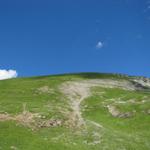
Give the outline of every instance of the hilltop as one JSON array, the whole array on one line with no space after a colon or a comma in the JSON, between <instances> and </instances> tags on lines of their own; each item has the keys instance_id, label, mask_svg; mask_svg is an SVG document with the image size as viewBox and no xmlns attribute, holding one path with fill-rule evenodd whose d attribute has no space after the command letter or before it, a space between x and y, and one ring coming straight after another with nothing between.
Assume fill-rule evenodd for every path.
<instances>
[{"instance_id":1,"label":"hilltop","mask_svg":"<svg viewBox=\"0 0 150 150\"><path fill-rule=\"evenodd\" d=\"M0 149L5 150L66 150L136 150L150 150L150 145L149 141L150 137L150 78L130 76L118 74L92 73L80 73L78 74L70 74L45 76L26 78L19 78L0 81Z\"/></svg>"}]
</instances>

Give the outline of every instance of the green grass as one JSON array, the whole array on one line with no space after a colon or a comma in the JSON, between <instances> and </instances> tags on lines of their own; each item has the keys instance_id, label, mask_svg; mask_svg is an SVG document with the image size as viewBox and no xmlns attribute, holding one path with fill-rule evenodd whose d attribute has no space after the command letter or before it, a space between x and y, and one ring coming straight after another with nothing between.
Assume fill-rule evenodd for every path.
<instances>
[{"instance_id":1,"label":"green grass","mask_svg":"<svg viewBox=\"0 0 150 150\"><path fill-rule=\"evenodd\" d=\"M0 122L0 150L9 150L13 149L20 150L92 150L150 150L150 116L145 112L150 109L150 93L142 91L130 91L114 88L111 89L107 88L100 88L96 87L91 89L93 94L84 101L81 106L84 119L94 121L102 125L104 127L99 129L89 124L86 131L85 129L77 131L77 129L69 128L65 126L44 128L40 128L33 130L14 121L6 121ZM64 82L77 80L101 78L110 78L116 80L124 79L127 80L131 78L126 76L112 74L82 73L80 74L67 74L63 75L49 76L26 78L22 78L0 81L0 113L6 112L13 115L16 115L23 112L23 104L26 104L26 108L29 112L38 113L45 116L46 119L55 118L66 119L66 116L59 110L70 111L70 109L67 98L59 90L59 85ZM135 111L135 114L129 118L122 118L114 117L108 112L107 105L114 105L122 113ZM38 89L47 85L50 89L54 89L52 93L40 93ZM89 144L99 137L94 136L95 132L100 136L100 143L95 145ZM146 103L133 103L129 101L134 98L136 102L140 102L144 99ZM120 100L126 103L119 103Z\"/></svg>"},{"instance_id":2,"label":"green grass","mask_svg":"<svg viewBox=\"0 0 150 150\"><path fill-rule=\"evenodd\" d=\"M107 89L97 88L93 91L101 92L105 92L102 97L98 97L100 96L96 94L94 94L85 101L84 102L83 106L85 105L87 106L84 112L84 117L90 120L92 120L98 123L99 123L105 127L103 138L101 145L108 147L105 149L114 149L112 150L119 149L129 149L144 150L148 150L150 147L149 141L150 137L150 125L149 127L150 121L150 116L144 113L143 111L149 109L150 107L150 94L146 94L142 92L135 92L127 91L119 89ZM109 104L114 105L122 112L126 112L136 110L136 112L134 116L130 118L118 118L112 117L105 106ZM133 104L126 101L133 98L139 101L145 96L147 96L147 98L148 102L144 104L140 105L141 104ZM124 101L128 103L122 104L117 104L117 102L118 98L122 97L123 95L122 101ZM112 102L112 98L114 99Z\"/></svg>"}]
</instances>

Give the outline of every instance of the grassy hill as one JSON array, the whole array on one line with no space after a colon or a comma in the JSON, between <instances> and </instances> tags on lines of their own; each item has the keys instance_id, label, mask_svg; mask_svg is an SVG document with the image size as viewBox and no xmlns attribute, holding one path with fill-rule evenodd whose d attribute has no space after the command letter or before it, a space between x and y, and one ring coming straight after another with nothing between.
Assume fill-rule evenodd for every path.
<instances>
[{"instance_id":1,"label":"grassy hill","mask_svg":"<svg viewBox=\"0 0 150 150\"><path fill-rule=\"evenodd\" d=\"M70 74L38 77L26 78L20 78L0 81L0 150L92 150L149 150L150 148L150 80L142 77L132 77L124 75L112 74L86 73L82 73L78 74Z\"/></svg>"}]
</instances>

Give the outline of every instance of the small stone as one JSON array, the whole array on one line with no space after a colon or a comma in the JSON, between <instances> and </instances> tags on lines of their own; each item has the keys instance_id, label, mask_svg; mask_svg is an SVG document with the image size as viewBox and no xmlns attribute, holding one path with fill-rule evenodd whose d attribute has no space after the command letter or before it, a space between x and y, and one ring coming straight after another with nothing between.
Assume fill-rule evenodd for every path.
<instances>
[{"instance_id":1,"label":"small stone","mask_svg":"<svg viewBox=\"0 0 150 150\"><path fill-rule=\"evenodd\" d=\"M15 150L17 150L17 147L13 146L10 146L10 149Z\"/></svg>"}]
</instances>

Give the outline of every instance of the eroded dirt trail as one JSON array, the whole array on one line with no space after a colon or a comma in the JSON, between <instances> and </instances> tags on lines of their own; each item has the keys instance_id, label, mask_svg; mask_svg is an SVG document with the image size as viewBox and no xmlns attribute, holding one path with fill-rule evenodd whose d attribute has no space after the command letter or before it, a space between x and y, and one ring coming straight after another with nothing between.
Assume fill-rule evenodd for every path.
<instances>
[{"instance_id":1,"label":"eroded dirt trail","mask_svg":"<svg viewBox=\"0 0 150 150\"><path fill-rule=\"evenodd\" d=\"M68 82L64 84L61 88L64 94L67 95L67 96L70 101L70 105L72 109L72 113L69 115L71 115L70 117L71 121L73 124L73 126L79 126L77 127L84 125L85 125L85 121L84 120L81 113L81 109L80 106L82 101L90 95L90 91L87 85L88 84L84 84L79 82Z\"/></svg>"},{"instance_id":2,"label":"eroded dirt trail","mask_svg":"<svg viewBox=\"0 0 150 150\"><path fill-rule=\"evenodd\" d=\"M71 123L75 126L79 127L86 124L86 122L82 116L81 106L80 108L80 106L83 100L91 95L90 88L92 87L96 87L96 86L100 87L111 88L121 88L127 90L135 90L136 88L133 84L127 81L123 80L118 81L109 79L92 79L90 80L74 81L70 81L63 83L63 85L61 87L61 91L67 96L70 101L70 105L72 109L72 113L70 115ZM96 123L92 123L96 125L98 124ZM99 126L101 126L100 124Z\"/></svg>"}]
</instances>

